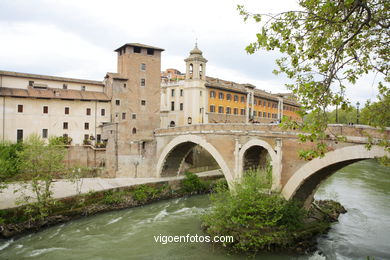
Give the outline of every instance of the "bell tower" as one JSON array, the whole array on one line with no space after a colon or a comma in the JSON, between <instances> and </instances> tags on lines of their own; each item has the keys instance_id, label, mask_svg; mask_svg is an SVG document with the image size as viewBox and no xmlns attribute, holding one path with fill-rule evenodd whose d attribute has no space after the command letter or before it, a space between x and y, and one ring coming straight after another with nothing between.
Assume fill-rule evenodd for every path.
<instances>
[{"instance_id":1,"label":"bell tower","mask_svg":"<svg viewBox=\"0 0 390 260\"><path fill-rule=\"evenodd\" d=\"M186 66L186 80L192 79L195 80L206 80L206 65L207 61L202 55L202 51L197 47L197 43L196 42L194 49L190 51L190 55L186 60L185 58Z\"/></svg>"},{"instance_id":2,"label":"bell tower","mask_svg":"<svg viewBox=\"0 0 390 260\"><path fill-rule=\"evenodd\" d=\"M186 76L184 84L184 121L186 125L193 124L203 124L208 123L207 111L208 101L208 95L206 85L206 66L207 60L202 55L202 51L198 47L196 42L194 49L190 51L190 56L184 60L186 63Z\"/></svg>"}]
</instances>

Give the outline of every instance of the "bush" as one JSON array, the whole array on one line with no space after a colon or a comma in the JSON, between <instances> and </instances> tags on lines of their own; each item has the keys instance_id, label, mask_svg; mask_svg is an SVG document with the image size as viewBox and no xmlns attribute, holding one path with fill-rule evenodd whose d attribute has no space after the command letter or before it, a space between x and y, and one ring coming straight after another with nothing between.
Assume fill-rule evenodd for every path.
<instances>
[{"instance_id":1,"label":"bush","mask_svg":"<svg viewBox=\"0 0 390 260\"><path fill-rule=\"evenodd\" d=\"M266 171L251 171L245 174L240 183L233 184L234 192L230 192L224 185L219 185L216 190L215 194L210 195L213 206L210 212L209 212L202 217L203 225L207 233L213 236L234 236L234 242L226 245L230 247L233 251L246 252L255 252L277 246L283 247L287 243L288 231L298 230L303 224L303 219L305 212L299 205L292 201L287 201L278 194L271 194L264 190L264 183L258 182L265 179L261 175L267 175ZM265 177L266 183L270 181Z\"/></svg>"},{"instance_id":2,"label":"bush","mask_svg":"<svg viewBox=\"0 0 390 260\"><path fill-rule=\"evenodd\" d=\"M107 190L109 191L105 191L104 194L103 203L111 205L114 205L122 203L125 201L125 197L126 193L125 191L119 191Z\"/></svg>"},{"instance_id":3,"label":"bush","mask_svg":"<svg viewBox=\"0 0 390 260\"><path fill-rule=\"evenodd\" d=\"M134 189L133 194L133 198L137 201L141 202L145 202L149 199L153 199L157 197L157 196L161 191L160 189L146 185L140 185Z\"/></svg>"},{"instance_id":4,"label":"bush","mask_svg":"<svg viewBox=\"0 0 390 260\"><path fill-rule=\"evenodd\" d=\"M1 142L0 145L0 182L3 182L13 178L14 177L19 174L20 170L19 163L18 152L21 152L23 149L23 145L21 142L13 144L11 143L5 142Z\"/></svg>"},{"instance_id":5,"label":"bush","mask_svg":"<svg viewBox=\"0 0 390 260\"><path fill-rule=\"evenodd\" d=\"M204 191L207 189L207 185L195 174L190 172L187 172L186 171L184 180L182 182L182 190L187 193L196 193Z\"/></svg>"}]
</instances>

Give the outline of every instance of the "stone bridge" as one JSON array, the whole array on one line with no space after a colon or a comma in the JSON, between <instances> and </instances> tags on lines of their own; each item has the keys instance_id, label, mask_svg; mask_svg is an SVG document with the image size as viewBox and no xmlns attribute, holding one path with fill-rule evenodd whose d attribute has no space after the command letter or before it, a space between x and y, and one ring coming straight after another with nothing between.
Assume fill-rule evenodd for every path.
<instances>
[{"instance_id":1,"label":"stone bridge","mask_svg":"<svg viewBox=\"0 0 390 260\"><path fill-rule=\"evenodd\" d=\"M176 175L182 171L183 164L186 157L196 145L201 146L213 157L220 167L229 184L241 177L245 169L262 166L268 157L272 165L273 189L281 191L286 199L295 198L305 202L306 207L312 200L315 192L320 183L337 170L355 162L366 159L390 155L383 147L373 145L369 151L365 146L368 141L367 134L375 139L390 139L390 128L383 132L371 127L361 126L329 125L327 132L329 138L327 142L330 151L322 158L316 158L310 161L306 161L299 158L298 151L305 148L310 148L313 144L309 142L301 144L298 139L299 132L281 129L278 125L220 124L202 124L155 130L157 163L156 169L157 177ZM337 142L336 135L347 137L345 142Z\"/></svg>"}]
</instances>

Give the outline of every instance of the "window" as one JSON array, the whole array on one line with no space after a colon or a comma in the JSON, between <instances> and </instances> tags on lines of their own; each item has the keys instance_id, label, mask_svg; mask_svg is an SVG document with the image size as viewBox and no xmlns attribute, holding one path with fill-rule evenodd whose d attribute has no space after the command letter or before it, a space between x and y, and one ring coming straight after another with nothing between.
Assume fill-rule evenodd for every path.
<instances>
[{"instance_id":1,"label":"window","mask_svg":"<svg viewBox=\"0 0 390 260\"><path fill-rule=\"evenodd\" d=\"M127 86L126 82L125 84L124 82L123 87L126 88Z\"/></svg>"},{"instance_id":2,"label":"window","mask_svg":"<svg viewBox=\"0 0 390 260\"><path fill-rule=\"evenodd\" d=\"M241 109L240 112L241 115L245 115L245 109Z\"/></svg>"},{"instance_id":3,"label":"window","mask_svg":"<svg viewBox=\"0 0 390 260\"><path fill-rule=\"evenodd\" d=\"M226 109L226 114L231 114L231 109L232 108L228 107Z\"/></svg>"},{"instance_id":4,"label":"window","mask_svg":"<svg viewBox=\"0 0 390 260\"><path fill-rule=\"evenodd\" d=\"M183 103L180 103L180 111L183 111Z\"/></svg>"},{"instance_id":5,"label":"window","mask_svg":"<svg viewBox=\"0 0 390 260\"><path fill-rule=\"evenodd\" d=\"M89 123L85 123L84 125L84 129L87 130L89 130Z\"/></svg>"},{"instance_id":6,"label":"window","mask_svg":"<svg viewBox=\"0 0 390 260\"><path fill-rule=\"evenodd\" d=\"M23 105L19 105L17 106L18 112L18 113L22 113L23 111Z\"/></svg>"},{"instance_id":7,"label":"window","mask_svg":"<svg viewBox=\"0 0 390 260\"><path fill-rule=\"evenodd\" d=\"M171 111L174 111L175 109L175 103L173 100L171 103Z\"/></svg>"},{"instance_id":8,"label":"window","mask_svg":"<svg viewBox=\"0 0 390 260\"><path fill-rule=\"evenodd\" d=\"M180 89L180 96L183 96L183 89Z\"/></svg>"},{"instance_id":9,"label":"window","mask_svg":"<svg viewBox=\"0 0 390 260\"><path fill-rule=\"evenodd\" d=\"M145 85L145 79L143 78L141 78L141 86L144 87Z\"/></svg>"},{"instance_id":10,"label":"window","mask_svg":"<svg viewBox=\"0 0 390 260\"><path fill-rule=\"evenodd\" d=\"M133 128L132 130L132 134L136 134L137 132L136 128Z\"/></svg>"},{"instance_id":11,"label":"window","mask_svg":"<svg viewBox=\"0 0 390 260\"><path fill-rule=\"evenodd\" d=\"M234 115L237 115L238 113L238 108L234 108Z\"/></svg>"},{"instance_id":12,"label":"window","mask_svg":"<svg viewBox=\"0 0 390 260\"><path fill-rule=\"evenodd\" d=\"M141 69L142 71L146 71L146 64L145 63L141 63Z\"/></svg>"},{"instance_id":13,"label":"window","mask_svg":"<svg viewBox=\"0 0 390 260\"><path fill-rule=\"evenodd\" d=\"M210 105L210 112L214 113L215 111L215 106L214 105Z\"/></svg>"},{"instance_id":14,"label":"window","mask_svg":"<svg viewBox=\"0 0 390 260\"><path fill-rule=\"evenodd\" d=\"M48 129L42 129L42 138L47 138L48 136Z\"/></svg>"},{"instance_id":15,"label":"window","mask_svg":"<svg viewBox=\"0 0 390 260\"><path fill-rule=\"evenodd\" d=\"M120 100L115 100L115 103L118 107L120 104Z\"/></svg>"},{"instance_id":16,"label":"window","mask_svg":"<svg viewBox=\"0 0 390 260\"><path fill-rule=\"evenodd\" d=\"M122 120L125 120L126 118L126 113L122 113Z\"/></svg>"},{"instance_id":17,"label":"window","mask_svg":"<svg viewBox=\"0 0 390 260\"><path fill-rule=\"evenodd\" d=\"M260 110L258 113L258 117L262 117L262 112Z\"/></svg>"},{"instance_id":18,"label":"window","mask_svg":"<svg viewBox=\"0 0 390 260\"><path fill-rule=\"evenodd\" d=\"M262 104L261 100L258 100L258 105L261 106Z\"/></svg>"},{"instance_id":19,"label":"window","mask_svg":"<svg viewBox=\"0 0 390 260\"><path fill-rule=\"evenodd\" d=\"M29 81L28 84L28 86L33 86L34 85L34 81Z\"/></svg>"},{"instance_id":20,"label":"window","mask_svg":"<svg viewBox=\"0 0 390 260\"><path fill-rule=\"evenodd\" d=\"M43 106L43 112L44 114L48 114L48 106Z\"/></svg>"},{"instance_id":21,"label":"window","mask_svg":"<svg viewBox=\"0 0 390 260\"><path fill-rule=\"evenodd\" d=\"M136 46L134 47L133 48L133 52L136 53L141 53L141 48Z\"/></svg>"},{"instance_id":22,"label":"window","mask_svg":"<svg viewBox=\"0 0 390 260\"><path fill-rule=\"evenodd\" d=\"M66 89L64 90L68 89L68 85L67 84L63 84L63 89Z\"/></svg>"},{"instance_id":23,"label":"window","mask_svg":"<svg viewBox=\"0 0 390 260\"><path fill-rule=\"evenodd\" d=\"M200 91L200 96L202 96L202 91Z\"/></svg>"},{"instance_id":24,"label":"window","mask_svg":"<svg viewBox=\"0 0 390 260\"><path fill-rule=\"evenodd\" d=\"M86 89L86 87L85 86L81 86L81 91L85 91Z\"/></svg>"},{"instance_id":25,"label":"window","mask_svg":"<svg viewBox=\"0 0 390 260\"><path fill-rule=\"evenodd\" d=\"M88 140L89 139L89 135L87 134L84 135L84 140Z\"/></svg>"},{"instance_id":26,"label":"window","mask_svg":"<svg viewBox=\"0 0 390 260\"><path fill-rule=\"evenodd\" d=\"M86 111L86 115L91 115L91 108L87 108Z\"/></svg>"},{"instance_id":27,"label":"window","mask_svg":"<svg viewBox=\"0 0 390 260\"><path fill-rule=\"evenodd\" d=\"M238 102L238 95L234 95L234 101L237 102Z\"/></svg>"},{"instance_id":28,"label":"window","mask_svg":"<svg viewBox=\"0 0 390 260\"><path fill-rule=\"evenodd\" d=\"M210 98L215 98L215 91L210 91Z\"/></svg>"},{"instance_id":29,"label":"window","mask_svg":"<svg viewBox=\"0 0 390 260\"><path fill-rule=\"evenodd\" d=\"M101 109L101 116L105 116L105 109Z\"/></svg>"},{"instance_id":30,"label":"window","mask_svg":"<svg viewBox=\"0 0 390 260\"><path fill-rule=\"evenodd\" d=\"M175 90L173 89L171 89L171 97L174 97L175 95Z\"/></svg>"},{"instance_id":31,"label":"window","mask_svg":"<svg viewBox=\"0 0 390 260\"><path fill-rule=\"evenodd\" d=\"M230 101L231 101L231 94L227 94L226 97L227 100Z\"/></svg>"},{"instance_id":32,"label":"window","mask_svg":"<svg viewBox=\"0 0 390 260\"><path fill-rule=\"evenodd\" d=\"M255 98L254 102L254 105L257 105L257 100Z\"/></svg>"},{"instance_id":33,"label":"window","mask_svg":"<svg viewBox=\"0 0 390 260\"><path fill-rule=\"evenodd\" d=\"M266 107L266 103L268 102L264 101L263 102L263 106Z\"/></svg>"},{"instance_id":34,"label":"window","mask_svg":"<svg viewBox=\"0 0 390 260\"><path fill-rule=\"evenodd\" d=\"M145 100L141 100L141 105L144 106L146 105L146 101Z\"/></svg>"},{"instance_id":35,"label":"window","mask_svg":"<svg viewBox=\"0 0 390 260\"><path fill-rule=\"evenodd\" d=\"M68 122L63 122L63 129L68 129Z\"/></svg>"},{"instance_id":36,"label":"window","mask_svg":"<svg viewBox=\"0 0 390 260\"><path fill-rule=\"evenodd\" d=\"M148 48L147 50L147 54L150 55L154 55L154 49Z\"/></svg>"},{"instance_id":37,"label":"window","mask_svg":"<svg viewBox=\"0 0 390 260\"><path fill-rule=\"evenodd\" d=\"M224 94L221 92L219 92L219 99L222 99L220 100L224 99Z\"/></svg>"},{"instance_id":38,"label":"window","mask_svg":"<svg viewBox=\"0 0 390 260\"><path fill-rule=\"evenodd\" d=\"M219 113L223 114L224 112L224 107L220 106L218 108L218 113Z\"/></svg>"},{"instance_id":39,"label":"window","mask_svg":"<svg viewBox=\"0 0 390 260\"><path fill-rule=\"evenodd\" d=\"M245 103L245 96L241 96L241 102L244 103Z\"/></svg>"},{"instance_id":40,"label":"window","mask_svg":"<svg viewBox=\"0 0 390 260\"><path fill-rule=\"evenodd\" d=\"M270 107L271 103L269 101L268 103L268 107Z\"/></svg>"},{"instance_id":41,"label":"window","mask_svg":"<svg viewBox=\"0 0 390 260\"><path fill-rule=\"evenodd\" d=\"M270 113L268 113L268 118L270 118Z\"/></svg>"},{"instance_id":42,"label":"window","mask_svg":"<svg viewBox=\"0 0 390 260\"><path fill-rule=\"evenodd\" d=\"M67 116L69 113L69 107L65 107L64 111L65 110L64 112Z\"/></svg>"},{"instance_id":43,"label":"window","mask_svg":"<svg viewBox=\"0 0 390 260\"><path fill-rule=\"evenodd\" d=\"M100 143L101 141L101 134L97 134L97 138L96 139L97 143Z\"/></svg>"},{"instance_id":44,"label":"window","mask_svg":"<svg viewBox=\"0 0 390 260\"><path fill-rule=\"evenodd\" d=\"M136 114L134 112L132 115L132 119L136 119Z\"/></svg>"},{"instance_id":45,"label":"window","mask_svg":"<svg viewBox=\"0 0 390 260\"><path fill-rule=\"evenodd\" d=\"M267 114L265 113L267 112L263 112L263 117L265 118Z\"/></svg>"},{"instance_id":46,"label":"window","mask_svg":"<svg viewBox=\"0 0 390 260\"><path fill-rule=\"evenodd\" d=\"M253 116L256 117L257 116L257 112L255 111L253 111Z\"/></svg>"},{"instance_id":47,"label":"window","mask_svg":"<svg viewBox=\"0 0 390 260\"><path fill-rule=\"evenodd\" d=\"M22 142L23 140L23 130L21 129L17 129L17 142Z\"/></svg>"}]
</instances>

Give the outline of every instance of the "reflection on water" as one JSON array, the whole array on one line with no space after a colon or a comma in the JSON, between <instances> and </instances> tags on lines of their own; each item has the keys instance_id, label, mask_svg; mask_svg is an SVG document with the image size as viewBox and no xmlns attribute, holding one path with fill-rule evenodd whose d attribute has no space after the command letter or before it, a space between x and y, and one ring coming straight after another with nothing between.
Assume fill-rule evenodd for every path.
<instances>
[{"instance_id":1,"label":"reflection on water","mask_svg":"<svg viewBox=\"0 0 390 260\"><path fill-rule=\"evenodd\" d=\"M210 207L208 196L196 196L189 198L182 198L159 202L147 206L103 214L86 218L51 228L35 234L29 235L17 240L0 241L0 259L53 259L57 260L66 259L243 259L240 255L227 255L225 250L210 243L169 243L165 245L155 242L154 236L163 235L202 235L199 216ZM319 251L310 256L294 256L275 254L268 254L260 255L255 259L364 259L368 256L375 256L375 259L390 259L390 206L389 202L390 188L389 170L373 161L363 161L347 167L336 173L321 186L316 195L317 198L331 198L339 201L347 208L348 212L340 217L339 223L334 224L330 232L326 235L319 238Z\"/></svg>"}]
</instances>

